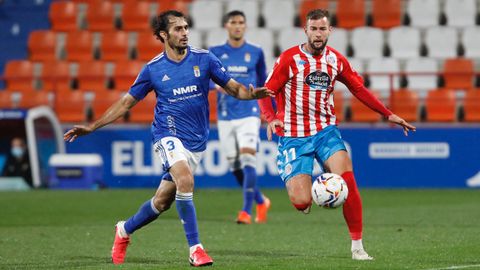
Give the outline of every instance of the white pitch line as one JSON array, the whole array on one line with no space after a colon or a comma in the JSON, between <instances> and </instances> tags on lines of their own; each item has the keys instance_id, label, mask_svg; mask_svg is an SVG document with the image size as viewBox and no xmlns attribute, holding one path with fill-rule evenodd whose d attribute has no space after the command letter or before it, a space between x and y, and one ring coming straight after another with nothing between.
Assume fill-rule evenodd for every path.
<instances>
[{"instance_id":1,"label":"white pitch line","mask_svg":"<svg viewBox=\"0 0 480 270\"><path fill-rule=\"evenodd\" d=\"M480 264L475 264L477 265L465 265L453 266L440 268L436 268L426 269L427 270L446 270L463 269L472 268L476 267L480 267Z\"/></svg>"}]
</instances>

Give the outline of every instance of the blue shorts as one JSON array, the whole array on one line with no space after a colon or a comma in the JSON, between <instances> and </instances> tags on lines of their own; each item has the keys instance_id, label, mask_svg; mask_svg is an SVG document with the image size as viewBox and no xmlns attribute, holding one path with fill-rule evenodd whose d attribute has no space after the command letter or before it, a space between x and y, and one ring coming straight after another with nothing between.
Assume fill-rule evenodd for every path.
<instances>
[{"instance_id":1,"label":"blue shorts","mask_svg":"<svg viewBox=\"0 0 480 270\"><path fill-rule=\"evenodd\" d=\"M277 166L280 177L285 183L294 176L300 174L305 174L312 175L314 158L322 166L325 161L336 152L342 150L346 151L346 148L342 139L339 131L336 126L330 126L310 137L280 137L278 145L277 162Z\"/></svg>"}]
</instances>

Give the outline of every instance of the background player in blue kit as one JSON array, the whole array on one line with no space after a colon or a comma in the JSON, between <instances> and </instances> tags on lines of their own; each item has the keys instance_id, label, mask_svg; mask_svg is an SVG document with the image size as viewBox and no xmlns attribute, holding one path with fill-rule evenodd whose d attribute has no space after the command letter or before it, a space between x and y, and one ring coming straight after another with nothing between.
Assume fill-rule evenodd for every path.
<instances>
[{"instance_id":1,"label":"background player in blue kit","mask_svg":"<svg viewBox=\"0 0 480 270\"><path fill-rule=\"evenodd\" d=\"M127 94L109 108L100 119L87 126L76 126L65 133L64 140L72 142L79 136L86 135L114 121L123 115L152 90L157 98L151 131L152 131L154 147L162 162L164 170L168 172L163 177L154 197L143 204L137 213L124 222L117 222L114 244L112 250L112 261L116 264L123 264L131 234L156 219L161 213L168 210L175 199L177 211L181 220L190 249L189 263L194 266L212 265L213 261L206 253L199 239L193 195L194 180L193 173L201 158L202 153L205 149L209 131L208 91L210 79L224 88L227 93L240 99L258 99L272 94L265 88L249 89L232 79L219 60L210 51L188 47L188 25L183 14L176 11L167 11L157 17L154 27L154 35L165 44L165 51L155 57L144 66Z\"/></svg>"},{"instance_id":2,"label":"background player in blue kit","mask_svg":"<svg viewBox=\"0 0 480 270\"><path fill-rule=\"evenodd\" d=\"M237 224L250 224L253 200L257 202L256 222L263 223L267 221L267 212L270 206L270 200L261 193L257 187L256 160L256 150L259 138L260 116L258 104L256 100L241 101L229 95L220 88L217 95L218 113L218 131L221 145L226 154L230 169L243 189L243 207L237 217ZM211 47L210 51L220 59L233 78L244 85L263 86L266 79L266 66L263 52L261 48L246 42L244 37L246 28L246 19L243 12L235 10L226 14L224 18L224 26L228 33L228 41L222 45Z\"/></svg>"}]
</instances>

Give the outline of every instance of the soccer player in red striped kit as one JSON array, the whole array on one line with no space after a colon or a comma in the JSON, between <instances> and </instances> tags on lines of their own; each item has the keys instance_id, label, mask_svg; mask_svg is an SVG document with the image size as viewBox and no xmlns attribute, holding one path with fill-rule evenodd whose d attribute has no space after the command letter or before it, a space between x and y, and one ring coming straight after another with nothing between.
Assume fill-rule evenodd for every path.
<instances>
[{"instance_id":1,"label":"soccer player in red striped kit","mask_svg":"<svg viewBox=\"0 0 480 270\"><path fill-rule=\"evenodd\" d=\"M362 78L353 69L344 56L334 49L326 45L332 29L330 25L328 11L318 9L308 12L305 33L308 39L306 43L291 48L283 52L277 60L266 82L266 87L276 93L277 112L274 111L271 98L259 100L261 110L268 122L267 135L270 141L273 133L279 134L277 163L280 176L285 183L290 200L296 209L305 213L309 212L312 200L311 195L313 160L315 159L322 165L323 170L341 175L346 182L349 189L349 196L343 207L343 212L352 240L352 260L372 260L363 247L362 238L362 203L353 172L352 163L349 157L337 126L333 101L333 86L337 80L345 84L353 95L370 108L384 116L389 122L400 125L407 136L409 131L415 131L415 127L390 111L364 87Z\"/></svg>"}]
</instances>

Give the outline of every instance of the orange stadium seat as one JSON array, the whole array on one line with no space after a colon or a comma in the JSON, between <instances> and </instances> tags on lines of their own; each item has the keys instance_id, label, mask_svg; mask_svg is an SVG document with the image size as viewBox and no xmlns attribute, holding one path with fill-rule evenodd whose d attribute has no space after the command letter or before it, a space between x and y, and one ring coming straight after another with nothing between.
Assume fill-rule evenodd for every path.
<instances>
[{"instance_id":1,"label":"orange stadium seat","mask_svg":"<svg viewBox=\"0 0 480 270\"><path fill-rule=\"evenodd\" d=\"M106 63L102 61L87 61L85 62L80 62L79 65L77 78L79 87L77 88L91 91L102 91L107 89Z\"/></svg>"},{"instance_id":2,"label":"orange stadium seat","mask_svg":"<svg viewBox=\"0 0 480 270\"><path fill-rule=\"evenodd\" d=\"M55 110L58 117L61 122L82 122L86 120L86 112L85 107L84 92L76 90L78 91L58 91L55 96Z\"/></svg>"},{"instance_id":3,"label":"orange stadium seat","mask_svg":"<svg viewBox=\"0 0 480 270\"><path fill-rule=\"evenodd\" d=\"M405 88L395 90L391 99L392 102L391 107L394 112L399 115L405 120L411 122L415 122L419 120L419 98L417 93Z\"/></svg>"},{"instance_id":4,"label":"orange stadium seat","mask_svg":"<svg viewBox=\"0 0 480 270\"><path fill-rule=\"evenodd\" d=\"M138 34L136 49L137 51L137 60L148 61L154 57L164 51L164 46L162 42L155 37L151 31L145 31Z\"/></svg>"},{"instance_id":5,"label":"orange stadium seat","mask_svg":"<svg viewBox=\"0 0 480 270\"><path fill-rule=\"evenodd\" d=\"M4 75L7 90L16 90L20 91L33 89L34 81L34 67L33 63L27 60L13 60L6 63Z\"/></svg>"},{"instance_id":6,"label":"orange stadium seat","mask_svg":"<svg viewBox=\"0 0 480 270\"><path fill-rule=\"evenodd\" d=\"M218 118L217 111L217 90L213 90L209 91L208 99L209 103L209 119L210 123L217 123Z\"/></svg>"},{"instance_id":7,"label":"orange stadium seat","mask_svg":"<svg viewBox=\"0 0 480 270\"><path fill-rule=\"evenodd\" d=\"M0 90L0 109L7 109L14 108L14 105L12 99L12 94L14 94L10 91L5 91Z\"/></svg>"},{"instance_id":8,"label":"orange stadium seat","mask_svg":"<svg viewBox=\"0 0 480 270\"><path fill-rule=\"evenodd\" d=\"M456 102L455 95L454 91L446 89L435 89L428 92L425 102L425 106L427 115L427 121L434 122L452 122L456 121L457 114L456 113Z\"/></svg>"},{"instance_id":9,"label":"orange stadium seat","mask_svg":"<svg viewBox=\"0 0 480 270\"><path fill-rule=\"evenodd\" d=\"M467 92L464 99L464 105L465 121L470 122L480 122L480 89L474 89L467 91Z\"/></svg>"},{"instance_id":10,"label":"orange stadium seat","mask_svg":"<svg viewBox=\"0 0 480 270\"><path fill-rule=\"evenodd\" d=\"M372 12L373 24L374 27L386 29L401 25L402 21L401 14L401 0L373 0Z\"/></svg>"},{"instance_id":11,"label":"orange stadium seat","mask_svg":"<svg viewBox=\"0 0 480 270\"><path fill-rule=\"evenodd\" d=\"M52 25L52 30L59 31L69 31L77 29L77 19L78 9L77 4L73 2L63 1L59 1L57 2L52 2L50 6L49 13L49 18Z\"/></svg>"},{"instance_id":12,"label":"orange stadium seat","mask_svg":"<svg viewBox=\"0 0 480 270\"><path fill-rule=\"evenodd\" d=\"M474 64L471 59L459 58L453 59L447 59L444 63L444 71L445 87L451 89L462 89L464 90L469 89L473 86L474 70Z\"/></svg>"},{"instance_id":13,"label":"orange stadium seat","mask_svg":"<svg viewBox=\"0 0 480 270\"><path fill-rule=\"evenodd\" d=\"M329 0L304 0L300 2L299 13L299 17L301 25L301 27L304 27L306 23L306 16L308 12L314 9L328 9L329 5Z\"/></svg>"},{"instance_id":14,"label":"orange stadium seat","mask_svg":"<svg viewBox=\"0 0 480 270\"><path fill-rule=\"evenodd\" d=\"M135 80L137 76L143 67L144 63L140 61L123 61L115 63L115 68L113 74L114 84L114 88L118 90L128 90Z\"/></svg>"},{"instance_id":15,"label":"orange stadium seat","mask_svg":"<svg viewBox=\"0 0 480 270\"><path fill-rule=\"evenodd\" d=\"M339 92L338 91L335 95L334 93L334 104L335 114L338 122L340 122L344 121L345 117L344 108L344 98L343 93Z\"/></svg>"},{"instance_id":16,"label":"orange stadium seat","mask_svg":"<svg viewBox=\"0 0 480 270\"><path fill-rule=\"evenodd\" d=\"M150 3L146 2L128 1L123 4L121 19L122 19L122 29L128 31L142 31L150 29Z\"/></svg>"},{"instance_id":17,"label":"orange stadium seat","mask_svg":"<svg viewBox=\"0 0 480 270\"><path fill-rule=\"evenodd\" d=\"M176 10L182 12L185 16L189 17L189 5L191 1L179 0L175 1L167 0L156 0L156 1L159 5L159 11L158 13L169 10Z\"/></svg>"},{"instance_id":18,"label":"orange stadium seat","mask_svg":"<svg viewBox=\"0 0 480 270\"><path fill-rule=\"evenodd\" d=\"M52 60L56 59L56 34L54 31L46 30L37 30L39 31L34 31L30 33L28 41L28 46L30 54L29 59L33 61L41 61Z\"/></svg>"},{"instance_id":19,"label":"orange stadium seat","mask_svg":"<svg viewBox=\"0 0 480 270\"><path fill-rule=\"evenodd\" d=\"M123 31L113 31L111 32L106 32L102 33L102 42L100 47L101 55L101 59L107 61L111 61L124 60L129 59L128 33Z\"/></svg>"},{"instance_id":20,"label":"orange stadium seat","mask_svg":"<svg viewBox=\"0 0 480 270\"><path fill-rule=\"evenodd\" d=\"M71 88L71 84L70 65L68 62L62 61L53 61L51 62L44 62L42 66L42 72L40 77L42 81L42 89L49 90L54 90L67 88Z\"/></svg>"},{"instance_id":21,"label":"orange stadium seat","mask_svg":"<svg viewBox=\"0 0 480 270\"><path fill-rule=\"evenodd\" d=\"M67 34L65 49L66 49L66 59L70 61L81 61L92 60L94 51L93 40L93 34L88 31L74 31Z\"/></svg>"},{"instance_id":22,"label":"orange stadium seat","mask_svg":"<svg viewBox=\"0 0 480 270\"><path fill-rule=\"evenodd\" d=\"M354 122L377 122L381 119L381 115L378 113L374 111L362 103L359 99L355 98L352 98L350 104L352 116L351 117L351 121ZM381 98L379 92L375 91L371 91L373 95L377 97L377 98Z\"/></svg>"},{"instance_id":23,"label":"orange stadium seat","mask_svg":"<svg viewBox=\"0 0 480 270\"><path fill-rule=\"evenodd\" d=\"M337 0L337 14L336 14L338 21L338 27L343 28L351 29L356 27L365 26L365 0Z\"/></svg>"},{"instance_id":24,"label":"orange stadium seat","mask_svg":"<svg viewBox=\"0 0 480 270\"><path fill-rule=\"evenodd\" d=\"M49 106L53 105L50 100L50 96L52 95L52 92L48 91L32 91L27 94L22 92L22 96L20 100L19 107L22 108L30 108L43 105Z\"/></svg>"},{"instance_id":25,"label":"orange stadium seat","mask_svg":"<svg viewBox=\"0 0 480 270\"><path fill-rule=\"evenodd\" d=\"M114 24L114 7L112 2L108 1L91 1L88 6L86 13L86 17L89 31L107 31L115 29Z\"/></svg>"},{"instance_id":26,"label":"orange stadium seat","mask_svg":"<svg viewBox=\"0 0 480 270\"><path fill-rule=\"evenodd\" d=\"M99 119L106 111L110 106L120 99L120 97L124 94L123 92L115 91L105 91L100 94L97 92L93 101L92 106L93 111L94 119ZM116 122L121 121L122 118L119 118Z\"/></svg>"},{"instance_id":27,"label":"orange stadium seat","mask_svg":"<svg viewBox=\"0 0 480 270\"><path fill-rule=\"evenodd\" d=\"M153 120L154 110L156 103L156 97L155 93L151 92L142 100L137 103L130 111L130 120L131 122L142 123L151 123Z\"/></svg>"}]
</instances>

